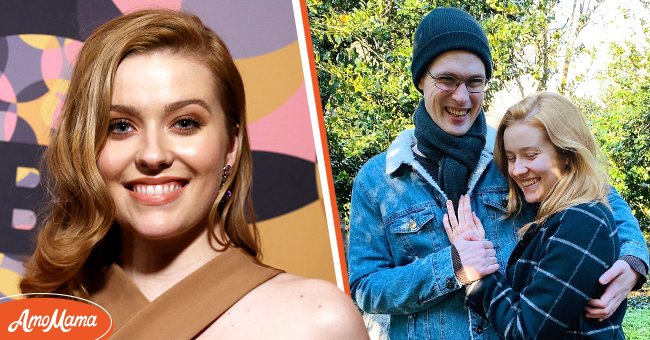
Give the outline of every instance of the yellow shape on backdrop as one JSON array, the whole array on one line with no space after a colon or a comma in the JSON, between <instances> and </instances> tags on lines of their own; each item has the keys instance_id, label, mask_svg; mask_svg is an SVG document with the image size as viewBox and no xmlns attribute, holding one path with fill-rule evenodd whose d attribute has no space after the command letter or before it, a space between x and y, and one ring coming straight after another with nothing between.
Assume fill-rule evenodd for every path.
<instances>
[{"instance_id":1,"label":"yellow shape on backdrop","mask_svg":"<svg viewBox=\"0 0 650 340\"><path fill-rule=\"evenodd\" d=\"M41 50L60 47L60 46L55 36L48 35L34 34L19 34L20 39L30 46Z\"/></svg>"},{"instance_id":2,"label":"yellow shape on backdrop","mask_svg":"<svg viewBox=\"0 0 650 340\"><path fill-rule=\"evenodd\" d=\"M0 294L7 296L13 295L20 294L19 284L21 277L18 273L12 271L5 268L0 268ZM4 253L0 253L0 264L4 257Z\"/></svg>"},{"instance_id":3,"label":"yellow shape on backdrop","mask_svg":"<svg viewBox=\"0 0 650 340\"><path fill-rule=\"evenodd\" d=\"M49 136L50 128L54 128L56 116L54 116L56 111L62 108L69 85L69 80L65 79L54 79L44 81L50 90L50 91L40 98L41 99L39 112L43 125L47 128L48 138L45 143L49 145Z\"/></svg>"},{"instance_id":4,"label":"yellow shape on backdrop","mask_svg":"<svg viewBox=\"0 0 650 340\"><path fill-rule=\"evenodd\" d=\"M17 167L16 170L16 181L17 183L22 180L26 177L31 173L33 173L39 176L40 176L40 174L38 170L34 168L24 167Z\"/></svg>"},{"instance_id":5,"label":"yellow shape on backdrop","mask_svg":"<svg viewBox=\"0 0 650 340\"><path fill-rule=\"evenodd\" d=\"M45 79L43 80L45 84L50 91L50 92L63 94L67 93L67 92L69 85L69 80L67 79Z\"/></svg>"},{"instance_id":6,"label":"yellow shape on backdrop","mask_svg":"<svg viewBox=\"0 0 650 340\"><path fill-rule=\"evenodd\" d=\"M242 76L245 86L247 105L247 117L249 122L253 122L276 110L279 106L286 102L291 95L295 93L299 86L304 83L299 47L297 41L284 47L269 53L254 57L237 59L235 62ZM306 109L305 114L309 114Z\"/></svg>"},{"instance_id":7,"label":"yellow shape on backdrop","mask_svg":"<svg viewBox=\"0 0 650 340\"><path fill-rule=\"evenodd\" d=\"M56 93L49 91L48 93L34 100L26 102L21 102L17 103L17 114L26 121L36 135L37 143L41 145L46 145L49 143L50 129L52 125L52 121L57 101Z\"/></svg>"}]
</instances>

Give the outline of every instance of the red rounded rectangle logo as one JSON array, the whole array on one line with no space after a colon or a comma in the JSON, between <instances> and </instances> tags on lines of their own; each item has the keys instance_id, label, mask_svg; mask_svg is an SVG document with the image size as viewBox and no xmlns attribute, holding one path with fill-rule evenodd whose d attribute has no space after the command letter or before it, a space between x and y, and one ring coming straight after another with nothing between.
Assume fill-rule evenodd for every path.
<instances>
[{"instance_id":1,"label":"red rounded rectangle logo","mask_svg":"<svg viewBox=\"0 0 650 340\"><path fill-rule=\"evenodd\" d=\"M113 328L112 319L108 312L101 306L91 301L69 295L45 293L35 293L10 296L0 299L0 338L5 339L107 339ZM16 300L8 300L11 298L20 298Z\"/></svg>"}]
</instances>

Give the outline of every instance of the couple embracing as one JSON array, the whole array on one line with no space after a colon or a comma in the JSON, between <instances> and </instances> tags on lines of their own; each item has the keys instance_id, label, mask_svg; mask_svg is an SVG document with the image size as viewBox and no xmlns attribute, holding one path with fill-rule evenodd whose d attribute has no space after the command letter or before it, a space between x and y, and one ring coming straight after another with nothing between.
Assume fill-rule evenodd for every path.
<instances>
[{"instance_id":1,"label":"couple embracing","mask_svg":"<svg viewBox=\"0 0 650 340\"><path fill-rule=\"evenodd\" d=\"M415 33L411 71L413 82L423 96L414 114L415 129L402 132L385 152L369 160L360 171L353 186L350 222L349 265L352 298L367 313L390 314L390 339L488 339L496 336L511 338L624 338L621 325L625 310L625 295L644 284L648 266L648 251L638 225L627 204L608 183L602 157L581 113L569 100L557 94L541 93L525 98L507 111L495 134L487 125L482 109L485 87L492 74L492 59L487 37L475 19L461 9L437 8L424 17Z\"/></svg>"}]
</instances>

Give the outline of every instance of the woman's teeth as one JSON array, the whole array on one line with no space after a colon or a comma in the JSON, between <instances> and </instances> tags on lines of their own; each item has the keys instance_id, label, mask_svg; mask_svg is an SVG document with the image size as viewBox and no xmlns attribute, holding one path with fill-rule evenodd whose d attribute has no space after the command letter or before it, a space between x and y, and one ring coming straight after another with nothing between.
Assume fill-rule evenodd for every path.
<instances>
[{"instance_id":1,"label":"woman's teeth","mask_svg":"<svg viewBox=\"0 0 650 340\"><path fill-rule=\"evenodd\" d=\"M523 180L521 181L522 185L522 186L527 187L532 185L540 181L540 179L538 178L533 178L535 179Z\"/></svg>"},{"instance_id":2,"label":"woman's teeth","mask_svg":"<svg viewBox=\"0 0 650 340\"><path fill-rule=\"evenodd\" d=\"M177 184L171 184L169 185L135 185L132 190L137 193L149 195L160 195L175 191L183 187Z\"/></svg>"}]
</instances>

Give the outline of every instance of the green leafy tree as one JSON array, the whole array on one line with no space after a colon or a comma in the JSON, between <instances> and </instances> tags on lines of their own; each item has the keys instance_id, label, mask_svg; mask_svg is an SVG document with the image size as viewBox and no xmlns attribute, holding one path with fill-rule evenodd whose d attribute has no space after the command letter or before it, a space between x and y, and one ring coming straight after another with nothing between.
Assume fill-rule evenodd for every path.
<instances>
[{"instance_id":1,"label":"green leafy tree","mask_svg":"<svg viewBox=\"0 0 650 340\"><path fill-rule=\"evenodd\" d=\"M308 7L313 45L315 56L338 206L343 217L347 223L352 182L361 166L371 157L384 151L400 131L412 125L412 114L421 95L413 85L410 76L410 63L413 35L421 18L435 7L446 6L463 8L479 20L485 29L493 51L494 75L486 96L486 109L491 102L493 94L508 82L531 74L542 83L550 77L553 59L545 57L542 52L555 50L557 38L545 23L552 17L556 0L480 0L458 1L384 0L351 1L347 0L309 0ZM526 49L534 40L539 57L534 63L526 58Z\"/></svg>"},{"instance_id":2,"label":"green leafy tree","mask_svg":"<svg viewBox=\"0 0 650 340\"><path fill-rule=\"evenodd\" d=\"M610 175L613 183L632 208L644 231L647 239L650 234L650 77L650 54L648 33L650 33L647 25L645 25L645 44L629 41L623 44L612 44L610 53L611 59L606 73L602 78L603 83L608 85L601 105L591 104L588 108L583 108L592 124L592 129L610 162Z\"/></svg>"}]
</instances>

